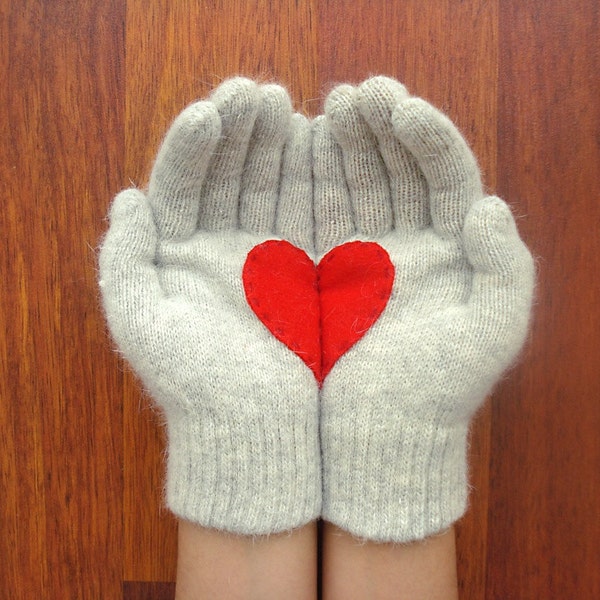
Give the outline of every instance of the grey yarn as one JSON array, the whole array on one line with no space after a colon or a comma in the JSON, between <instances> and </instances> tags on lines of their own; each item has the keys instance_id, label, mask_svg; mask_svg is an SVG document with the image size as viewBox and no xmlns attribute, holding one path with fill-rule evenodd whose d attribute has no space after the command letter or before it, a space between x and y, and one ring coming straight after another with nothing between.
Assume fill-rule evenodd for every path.
<instances>
[{"instance_id":1,"label":"grey yarn","mask_svg":"<svg viewBox=\"0 0 600 600\"><path fill-rule=\"evenodd\" d=\"M221 84L208 101L194 103L177 118L158 153L147 194L133 188L118 194L110 210L110 226L100 253L100 283L108 325L120 349L165 414L168 433L167 504L179 517L207 526L242 534L267 534L299 527L320 515L323 477L323 517L359 537L380 541L409 542L444 530L463 514L467 500L466 437L470 418L521 348L527 331L534 279L532 258L520 239L510 209L498 198L484 196L477 164L465 141L447 118L389 78L376 77L358 87L338 86L327 99L325 117L317 118L312 127L304 117L294 114L284 89L239 78ZM387 307L372 327L336 364L319 391L311 370L265 328L246 303L241 274L247 254L256 245L273 238L284 238L318 258L339 244L356 239L378 242L388 253L395 268L395 282Z\"/></svg>"},{"instance_id":2,"label":"grey yarn","mask_svg":"<svg viewBox=\"0 0 600 600\"><path fill-rule=\"evenodd\" d=\"M394 80L376 76L356 88L344 85L333 90L326 101L326 117L315 120L313 146L315 189L316 242L320 254L349 239L373 240L386 249L395 267L395 283L386 309L365 336L339 360L325 381L321 393L321 443L324 485L322 517L358 537L379 541L410 542L445 530L464 513L467 501L466 437L470 418L519 351L526 337L534 282L533 259L520 238L508 206L496 197L484 197L477 164L467 145L451 122L423 100L409 97L405 89Z\"/></svg>"},{"instance_id":3,"label":"grey yarn","mask_svg":"<svg viewBox=\"0 0 600 600\"><path fill-rule=\"evenodd\" d=\"M133 188L117 195L110 211L110 226L100 252L100 286L109 327L118 346L165 414L168 433L167 504L176 515L201 525L243 534L267 534L299 527L320 515L321 481L318 421L318 388L312 373L301 360L273 337L247 306L240 274L249 249L267 239L283 237L311 252L313 243L311 145L310 123L301 115L293 115L287 92L275 85L259 86L241 77L222 84L209 99L190 106L176 119L160 150L154 166L147 195Z\"/></svg>"}]
</instances>

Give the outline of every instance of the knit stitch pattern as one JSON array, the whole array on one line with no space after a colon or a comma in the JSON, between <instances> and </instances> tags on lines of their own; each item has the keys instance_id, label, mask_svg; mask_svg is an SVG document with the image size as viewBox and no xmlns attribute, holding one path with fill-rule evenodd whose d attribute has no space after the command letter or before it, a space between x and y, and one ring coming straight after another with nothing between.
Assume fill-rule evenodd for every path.
<instances>
[{"instance_id":1,"label":"knit stitch pattern","mask_svg":"<svg viewBox=\"0 0 600 600\"><path fill-rule=\"evenodd\" d=\"M201 525L246 535L268 534L300 527L320 515L321 481L318 421L318 386L309 367L271 335L248 306L242 283L242 270L249 250L268 239L285 238L312 254L313 250L311 147L310 125L304 117L292 114L291 103L284 89L237 78L223 83L208 100L194 103L177 118L162 144L153 169L147 194L133 188L117 195L110 210L110 226L100 251L100 284L107 321L118 347L164 413L168 435L166 502L175 515Z\"/></svg>"},{"instance_id":2,"label":"knit stitch pattern","mask_svg":"<svg viewBox=\"0 0 600 600\"><path fill-rule=\"evenodd\" d=\"M313 145L315 188L316 243L319 253L352 239L377 241L388 253L395 269L395 283L386 309L365 336L338 361L324 382L321 394L321 445L324 483L323 518L356 536L376 541L411 542L445 530L464 513L467 502L466 438L471 417L520 350L526 337L534 282L533 262L517 231L510 209L500 198L484 196L476 160L452 122L423 100L410 97L403 85L386 77L375 77L356 88L345 84L334 89L326 100L325 116L315 120Z\"/></svg>"}]
</instances>

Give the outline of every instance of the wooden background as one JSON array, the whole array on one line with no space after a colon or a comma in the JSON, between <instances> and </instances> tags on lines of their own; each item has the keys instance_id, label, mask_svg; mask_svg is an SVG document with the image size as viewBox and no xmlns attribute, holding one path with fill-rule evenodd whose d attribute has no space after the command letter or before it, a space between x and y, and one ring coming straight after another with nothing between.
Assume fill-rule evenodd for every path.
<instances>
[{"instance_id":1,"label":"wooden background","mask_svg":"<svg viewBox=\"0 0 600 600\"><path fill-rule=\"evenodd\" d=\"M135 382L112 351L98 306L94 255L111 196L132 182L143 186L162 134L173 117L188 103L207 94L216 83L237 73L286 83L302 111L320 113L324 95L334 82L358 82L371 74L389 74L447 112L462 129L479 157L487 186L511 202L524 237L538 258L539 278L534 326L522 362L502 383L475 422L471 451L473 492L470 511L459 526L459 570L463 599L600 599L600 197L600 110L599 5L597 0L310 0L252 1L220 0L0 0L0 187L2 191L0 221L0 383L0 599L164 599L173 597L176 523L160 506L162 479L162 434Z\"/></svg>"}]
</instances>

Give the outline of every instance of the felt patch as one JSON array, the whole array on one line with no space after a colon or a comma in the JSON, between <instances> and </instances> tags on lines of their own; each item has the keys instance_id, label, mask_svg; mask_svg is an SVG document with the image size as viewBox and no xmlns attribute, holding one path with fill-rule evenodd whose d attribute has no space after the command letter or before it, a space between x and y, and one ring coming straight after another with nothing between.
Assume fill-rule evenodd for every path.
<instances>
[{"instance_id":1,"label":"felt patch","mask_svg":"<svg viewBox=\"0 0 600 600\"><path fill-rule=\"evenodd\" d=\"M339 358L361 339L381 314L388 302L392 289L395 271L386 251L374 242L350 242L334 248L316 266L304 251L285 241L270 240L254 247L248 254L243 270L242 278L248 304L260 320L275 337L300 357L313 372L320 386Z\"/></svg>"},{"instance_id":2,"label":"felt patch","mask_svg":"<svg viewBox=\"0 0 600 600\"><path fill-rule=\"evenodd\" d=\"M319 294L317 284L317 273L313 262L304 251L285 241L271 240L256 246L249 252L244 265L242 275L244 288L248 304L260 320L274 336L302 359L313 372L319 382L321 373L320 320Z\"/></svg>"}]
</instances>

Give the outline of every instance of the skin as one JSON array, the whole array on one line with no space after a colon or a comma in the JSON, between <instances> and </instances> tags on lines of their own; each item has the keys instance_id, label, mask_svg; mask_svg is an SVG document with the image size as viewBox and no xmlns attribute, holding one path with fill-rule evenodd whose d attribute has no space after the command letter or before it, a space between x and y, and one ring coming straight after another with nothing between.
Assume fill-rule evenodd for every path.
<instances>
[{"instance_id":1,"label":"skin","mask_svg":"<svg viewBox=\"0 0 600 600\"><path fill-rule=\"evenodd\" d=\"M323 600L458 600L458 591L456 569L455 535L453 529L425 540L409 544L376 543L367 541L360 541L333 525L326 523L324 527L323 546Z\"/></svg>"},{"instance_id":2,"label":"skin","mask_svg":"<svg viewBox=\"0 0 600 600\"><path fill-rule=\"evenodd\" d=\"M182 520L179 527L179 551L177 577L176 600L199 600L217 598L225 600L277 600L283 598L291 600L315 600L317 596L317 530L315 522L289 533L253 538L203 528ZM322 600L458 600L454 530L411 544L376 543L358 540L331 524L324 522L322 544Z\"/></svg>"},{"instance_id":3,"label":"skin","mask_svg":"<svg viewBox=\"0 0 600 600\"><path fill-rule=\"evenodd\" d=\"M317 524L312 523L292 532L260 537L238 536L224 532L203 528L185 521L179 521L179 545L176 592L176 600L212 600L216 598L226 600L315 600L317 593Z\"/></svg>"}]
</instances>

